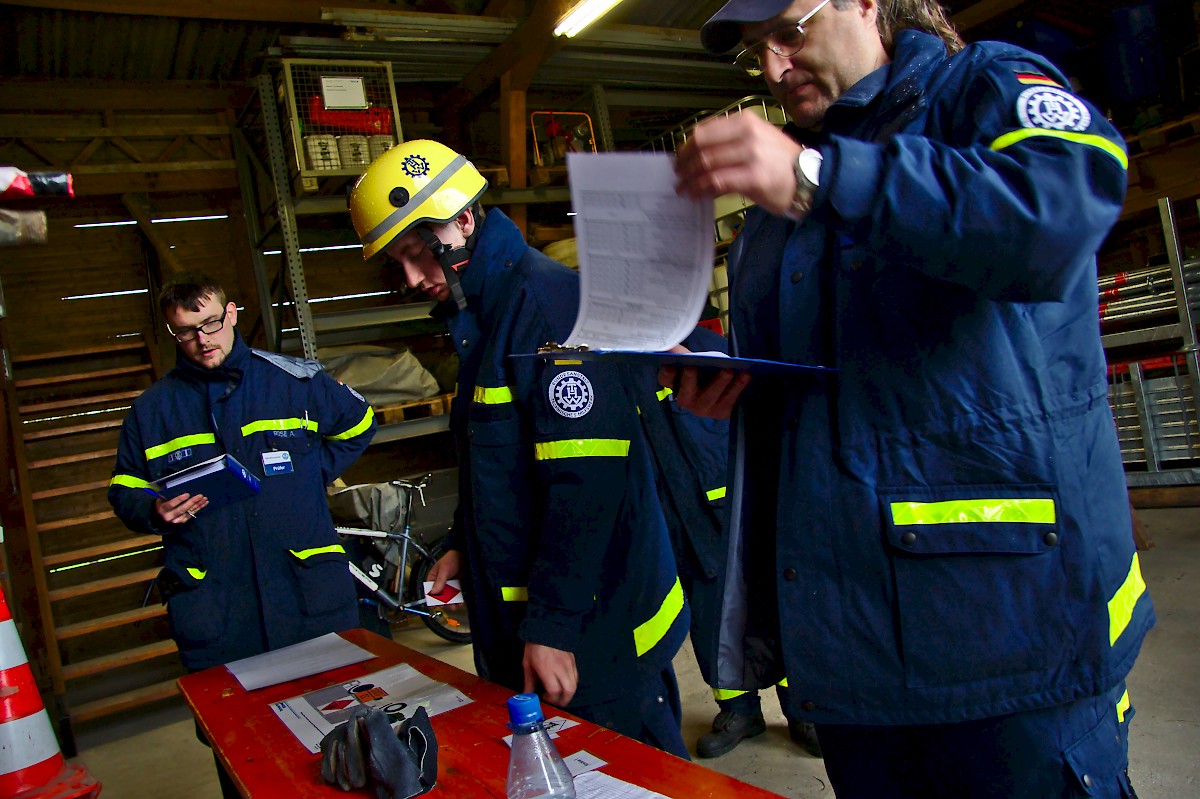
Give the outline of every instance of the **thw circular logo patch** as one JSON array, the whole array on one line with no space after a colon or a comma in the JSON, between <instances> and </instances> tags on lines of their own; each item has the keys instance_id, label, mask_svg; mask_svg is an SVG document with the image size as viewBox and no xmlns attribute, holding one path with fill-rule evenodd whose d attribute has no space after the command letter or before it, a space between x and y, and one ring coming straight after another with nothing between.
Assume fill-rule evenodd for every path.
<instances>
[{"instance_id":1,"label":"thw circular logo patch","mask_svg":"<svg viewBox=\"0 0 1200 799\"><path fill-rule=\"evenodd\" d=\"M1056 87L1039 86L1026 89L1018 97L1016 111L1023 126L1057 130L1084 131L1090 126L1091 113L1083 102L1069 93Z\"/></svg>"},{"instance_id":2,"label":"thw circular logo patch","mask_svg":"<svg viewBox=\"0 0 1200 799\"><path fill-rule=\"evenodd\" d=\"M585 375L577 371L564 371L552 379L548 391L548 396L554 410L562 416L569 418L580 418L590 411L594 402L594 393L592 385Z\"/></svg>"},{"instance_id":3,"label":"thw circular logo patch","mask_svg":"<svg viewBox=\"0 0 1200 799\"><path fill-rule=\"evenodd\" d=\"M430 166L428 160L419 155L409 155L403 160L402 165L403 171L410 177L415 178L424 176L429 173Z\"/></svg>"}]
</instances>

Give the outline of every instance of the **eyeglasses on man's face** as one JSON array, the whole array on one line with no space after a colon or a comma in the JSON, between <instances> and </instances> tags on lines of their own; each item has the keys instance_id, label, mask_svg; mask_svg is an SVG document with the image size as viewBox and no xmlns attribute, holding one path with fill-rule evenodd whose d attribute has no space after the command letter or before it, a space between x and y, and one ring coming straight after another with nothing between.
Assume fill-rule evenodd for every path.
<instances>
[{"instance_id":1,"label":"eyeglasses on man's face","mask_svg":"<svg viewBox=\"0 0 1200 799\"><path fill-rule=\"evenodd\" d=\"M806 38L805 25L831 0L823 0L819 4L797 21L784 24L761 39L743 50L735 57L734 63L753 77L759 77L764 73L763 59L765 50L769 50L776 55L786 59L803 50Z\"/></svg>"},{"instance_id":2,"label":"eyeglasses on man's face","mask_svg":"<svg viewBox=\"0 0 1200 799\"><path fill-rule=\"evenodd\" d=\"M228 313L228 304L218 319L211 320L195 327L182 328L174 331L169 323L166 328L178 343L185 343L194 340L202 333L210 336L218 332L222 329Z\"/></svg>"}]
</instances>

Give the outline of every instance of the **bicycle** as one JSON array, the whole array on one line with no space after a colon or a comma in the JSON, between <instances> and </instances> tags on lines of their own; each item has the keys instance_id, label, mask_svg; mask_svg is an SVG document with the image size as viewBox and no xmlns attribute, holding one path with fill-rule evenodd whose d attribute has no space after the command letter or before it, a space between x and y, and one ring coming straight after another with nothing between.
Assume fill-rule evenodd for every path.
<instances>
[{"instance_id":1,"label":"bicycle","mask_svg":"<svg viewBox=\"0 0 1200 799\"><path fill-rule=\"evenodd\" d=\"M386 530L334 525L338 535L355 540L355 556L350 559L350 570L358 582L377 600L379 617L387 623L411 615L419 616L427 627L438 636L453 643L470 643L471 635L465 604L460 600L455 604L429 609L423 585L431 568L446 551L445 537L427 549L412 534L413 492L420 498L421 506L425 507L424 491L433 475L429 472L414 482L402 479L371 486L373 490L386 486L403 493L403 502L398 504Z\"/></svg>"}]
</instances>

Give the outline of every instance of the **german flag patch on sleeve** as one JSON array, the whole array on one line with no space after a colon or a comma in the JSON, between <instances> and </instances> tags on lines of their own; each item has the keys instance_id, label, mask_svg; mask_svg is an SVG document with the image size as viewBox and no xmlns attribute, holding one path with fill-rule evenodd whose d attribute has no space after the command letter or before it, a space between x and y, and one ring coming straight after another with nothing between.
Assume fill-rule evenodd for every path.
<instances>
[{"instance_id":1,"label":"german flag patch on sleeve","mask_svg":"<svg viewBox=\"0 0 1200 799\"><path fill-rule=\"evenodd\" d=\"M1015 76L1019 83L1030 85L1045 85L1063 88L1060 83L1042 74L1033 72L1016 72Z\"/></svg>"}]
</instances>

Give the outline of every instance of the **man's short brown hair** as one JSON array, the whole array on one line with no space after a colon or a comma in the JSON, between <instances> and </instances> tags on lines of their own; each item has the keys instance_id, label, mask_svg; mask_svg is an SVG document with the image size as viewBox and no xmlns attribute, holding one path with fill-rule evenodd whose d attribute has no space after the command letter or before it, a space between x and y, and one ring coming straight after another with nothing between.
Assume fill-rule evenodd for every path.
<instances>
[{"instance_id":1,"label":"man's short brown hair","mask_svg":"<svg viewBox=\"0 0 1200 799\"><path fill-rule=\"evenodd\" d=\"M224 290L216 280L206 273L195 271L179 273L171 277L163 286L158 296L159 311L164 315L173 308L180 307L195 312L199 311L201 301L212 296L222 308L227 302Z\"/></svg>"}]
</instances>

